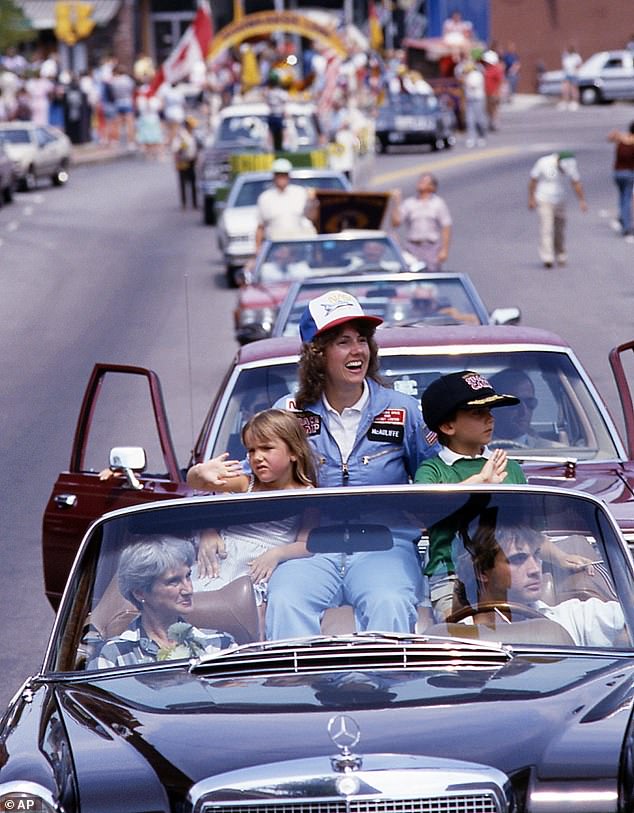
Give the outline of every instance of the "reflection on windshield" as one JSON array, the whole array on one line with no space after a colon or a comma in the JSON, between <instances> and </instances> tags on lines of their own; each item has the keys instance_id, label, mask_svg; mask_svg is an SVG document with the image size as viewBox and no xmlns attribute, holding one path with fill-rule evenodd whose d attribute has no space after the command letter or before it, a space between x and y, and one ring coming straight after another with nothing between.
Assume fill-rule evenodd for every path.
<instances>
[{"instance_id":1,"label":"reflection on windshield","mask_svg":"<svg viewBox=\"0 0 634 813\"><path fill-rule=\"evenodd\" d=\"M480 641L559 646L631 647L632 582L629 564L610 526L598 516L595 504L577 496L507 491L444 492L405 486L395 489L286 492L280 496L253 495L244 499L193 499L188 505L130 514L106 523L102 532L95 532L93 556L86 556L67 630L61 632L56 655L58 668L96 670L229 653L241 644L358 632L440 635ZM257 553L290 543L301 527L308 530L308 557L279 562L267 583L255 589L249 577L249 562ZM440 534L447 538L455 581L448 610L431 610L428 574L433 565L435 538ZM199 579L202 539L211 532L225 542L226 559L219 559L219 571L231 568L232 579Z\"/></svg>"},{"instance_id":2,"label":"reflection on windshield","mask_svg":"<svg viewBox=\"0 0 634 813\"><path fill-rule=\"evenodd\" d=\"M511 455L529 458L534 455L585 460L612 460L619 456L603 416L593 395L567 355L563 353L533 351L472 353L462 355L437 353L416 355L405 348L399 352L379 350L382 376L396 389L413 396L419 402L423 390L440 375L465 369L477 370L494 382L497 390L518 395L523 401L522 409L508 407L497 412L511 413L508 419L496 417L496 433L491 445L505 447ZM244 458L244 451L239 441L240 428L252 413L255 405L260 409L271 407L277 399L295 391L297 374L296 365L290 362L242 370L227 395L227 401L211 446L207 451L208 458L228 450L232 457ZM529 380L522 389L519 384L520 378Z\"/></svg>"}]
</instances>

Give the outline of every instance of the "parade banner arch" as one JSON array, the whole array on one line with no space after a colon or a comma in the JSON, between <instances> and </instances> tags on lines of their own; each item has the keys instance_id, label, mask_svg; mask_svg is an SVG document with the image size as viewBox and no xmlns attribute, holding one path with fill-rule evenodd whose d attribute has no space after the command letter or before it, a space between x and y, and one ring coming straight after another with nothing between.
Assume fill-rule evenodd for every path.
<instances>
[{"instance_id":1,"label":"parade banner arch","mask_svg":"<svg viewBox=\"0 0 634 813\"><path fill-rule=\"evenodd\" d=\"M341 58L346 58L348 54L346 47L340 37L324 26L299 13L293 12L285 12L267 11L246 15L240 19L229 24L216 33L208 51L207 58L211 60L227 49L239 44L252 37L267 35L281 31L292 33L317 41L336 52Z\"/></svg>"}]
</instances>

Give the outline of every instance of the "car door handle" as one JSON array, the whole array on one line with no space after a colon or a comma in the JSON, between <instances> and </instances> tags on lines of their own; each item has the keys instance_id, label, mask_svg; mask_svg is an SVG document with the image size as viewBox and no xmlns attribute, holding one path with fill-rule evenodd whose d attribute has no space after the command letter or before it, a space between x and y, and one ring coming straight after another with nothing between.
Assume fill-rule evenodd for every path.
<instances>
[{"instance_id":1,"label":"car door handle","mask_svg":"<svg viewBox=\"0 0 634 813\"><path fill-rule=\"evenodd\" d=\"M77 503L77 496L74 494L60 494L55 496L55 502L57 507L66 509L75 507Z\"/></svg>"}]
</instances>

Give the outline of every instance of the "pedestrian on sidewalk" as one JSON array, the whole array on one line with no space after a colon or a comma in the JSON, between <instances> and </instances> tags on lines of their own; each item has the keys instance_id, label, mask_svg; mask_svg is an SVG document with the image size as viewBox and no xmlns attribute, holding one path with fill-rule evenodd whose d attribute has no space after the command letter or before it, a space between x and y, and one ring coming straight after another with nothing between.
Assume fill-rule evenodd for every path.
<instances>
[{"instance_id":1,"label":"pedestrian on sidewalk","mask_svg":"<svg viewBox=\"0 0 634 813\"><path fill-rule=\"evenodd\" d=\"M562 55L561 63L564 76L562 83L562 97L558 107L562 109L577 110L579 100L578 77L578 73L583 61L575 47L571 44L567 48Z\"/></svg>"},{"instance_id":2,"label":"pedestrian on sidewalk","mask_svg":"<svg viewBox=\"0 0 634 813\"><path fill-rule=\"evenodd\" d=\"M409 197L401 202L401 192L397 189L392 192L394 207L392 213L392 227L397 228L403 223L405 227L405 249L419 260L425 262L427 271L436 272L440 270L448 255L452 226L452 219L446 203L437 193L438 184L434 174L424 173L419 176L417 187L417 195Z\"/></svg>"},{"instance_id":3,"label":"pedestrian on sidewalk","mask_svg":"<svg viewBox=\"0 0 634 813\"><path fill-rule=\"evenodd\" d=\"M566 210L566 179L570 182L578 200L582 212L587 212L587 205L574 152L566 151L545 155L538 159L531 169L528 194L528 209L537 209L539 217L540 235L539 254L545 268L552 268L555 261L562 266L566 264L567 258L565 244Z\"/></svg>"},{"instance_id":4,"label":"pedestrian on sidewalk","mask_svg":"<svg viewBox=\"0 0 634 813\"><path fill-rule=\"evenodd\" d=\"M197 196L195 170L197 151L197 144L194 133L195 121L192 117L187 116L178 130L171 144L172 151L179 180L179 187L182 210L187 207L187 189L189 188L193 208L197 209Z\"/></svg>"},{"instance_id":5,"label":"pedestrian on sidewalk","mask_svg":"<svg viewBox=\"0 0 634 813\"><path fill-rule=\"evenodd\" d=\"M632 219L632 199L634 192L634 121L631 121L628 132L613 130L608 134L608 139L615 144L615 153L613 171L613 178L618 190L619 219L615 226L620 232L628 243L634 243L634 225Z\"/></svg>"}]
</instances>

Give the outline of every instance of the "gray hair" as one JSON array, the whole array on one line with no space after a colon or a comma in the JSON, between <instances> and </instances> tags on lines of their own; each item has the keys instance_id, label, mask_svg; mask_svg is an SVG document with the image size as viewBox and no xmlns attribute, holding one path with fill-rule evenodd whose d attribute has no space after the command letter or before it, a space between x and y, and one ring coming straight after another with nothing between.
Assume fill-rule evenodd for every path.
<instances>
[{"instance_id":1,"label":"gray hair","mask_svg":"<svg viewBox=\"0 0 634 813\"><path fill-rule=\"evenodd\" d=\"M155 580L167 570L185 564L191 567L196 559L195 547L190 540L169 536L148 536L125 548L121 554L118 570L118 584L121 594L140 609L139 601L134 596L135 591L150 591Z\"/></svg>"}]
</instances>

